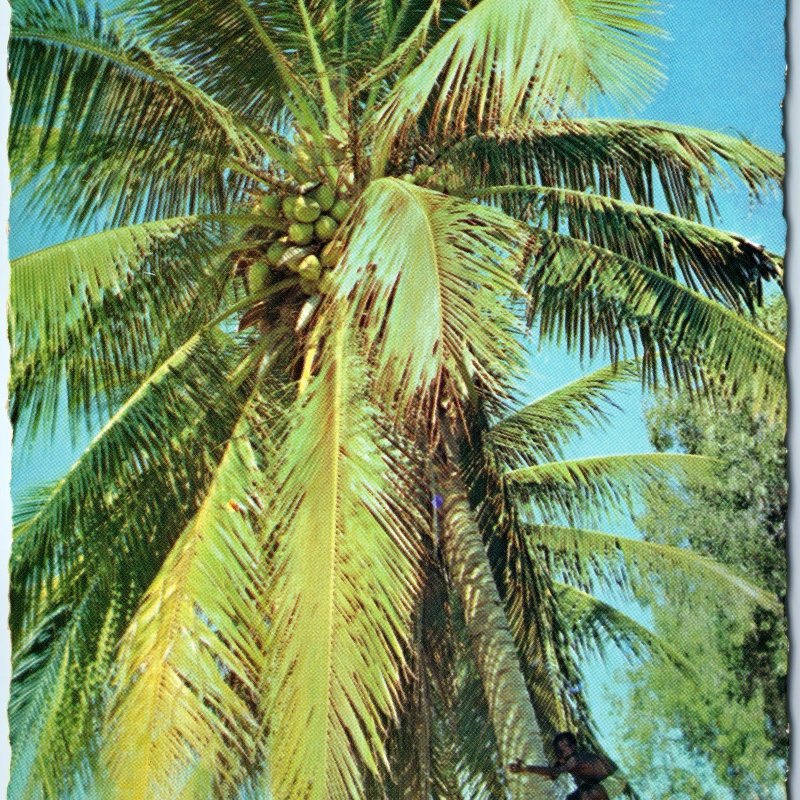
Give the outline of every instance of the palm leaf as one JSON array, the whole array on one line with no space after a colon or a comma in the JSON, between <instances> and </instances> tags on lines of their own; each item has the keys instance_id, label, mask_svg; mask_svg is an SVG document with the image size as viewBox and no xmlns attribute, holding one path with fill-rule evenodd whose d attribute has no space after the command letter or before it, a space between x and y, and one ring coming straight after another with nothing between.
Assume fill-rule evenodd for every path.
<instances>
[{"instance_id":1,"label":"palm leaf","mask_svg":"<svg viewBox=\"0 0 800 800\"><path fill-rule=\"evenodd\" d=\"M108 542L93 541L96 531L81 524L96 515L102 518L119 494L124 494L139 475L153 464L169 472L181 458L181 432L193 422L208 419L210 430L221 423L221 417L208 415L208 410L226 402L233 388L226 382L238 351L223 347L207 334L198 333L191 337L142 383L99 432L64 477L59 480L34 515L20 524L15 532L11 569L11 583L15 612L29 619L38 615L42 591L50 604L53 597L69 596L70 584L66 579L77 566L80 572L94 568L108 555ZM134 537L118 544L130 552L154 548L152 542Z\"/></svg>"},{"instance_id":2,"label":"palm leaf","mask_svg":"<svg viewBox=\"0 0 800 800\"><path fill-rule=\"evenodd\" d=\"M364 372L343 347L341 332L328 342L320 367L293 411L292 426L281 449L273 498L268 509L275 551L270 568L269 596L272 608L267 716L270 722L270 778L274 796L339 799L364 797L361 772L376 773L385 756L385 728L399 708L398 685L406 664L411 614L418 588L416 544L413 537L420 524L414 506L414 492L405 482L401 451L381 434L381 424L361 393L366 382Z\"/></svg>"},{"instance_id":3,"label":"palm leaf","mask_svg":"<svg viewBox=\"0 0 800 800\"><path fill-rule=\"evenodd\" d=\"M581 105L596 92L610 95L628 103L639 100L647 94L657 73L650 50L643 37L657 30L644 20L654 10L651 0L626 0L622 2L599 2L540 0L521 0L511 7L500 0L484 0L449 28L417 68L399 82L387 100L379 116L379 150L385 150L427 111L426 129L429 136L461 134L469 127L483 131L508 127L520 120L556 113L560 107Z\"/></svg>"},{"instance_id":4,"label":"palm leaf","mask_svg":"<svg viewBox=\"0 0 800 800\"><path fill-rule=\"evenodd\" d=\"M483 435L483 442L511 468L524 461L555 460L561 456L563 446L569 437L582 431L589 423L604 423L607 419L606 406L613 406L608 396L620 383L637 379L639 372L638 362L624 362L598 369L535 400L496 423Z\"/></svg>"},{"instance_id":5,"label":"palm leaf","mask_svg":"<svg viewBox=\"0 0 800 800\"><path fill-rule=\"evenodd\" d=\"M456 167L463 185L473 186L478 178L481 186L526 184L586 191L619 199L631 199L638 205L654 207L662 198L669 213L687 219L700 221L704 211L713 219L716 208L713 191L716 185L729 183L732 176L740 180L752 195L759 197L783 181L784 167L781 157L742 138L686 126L651 121L596 119L562 119L545 122L532 122L513 130L475 135L456 144L442 155L442 162Z\"/></svg>"},{"instance_id":6,"label":"palm leaf","mask_svg":"<svg viewBox=\"0 0 800 800\"><path fill-rule=\"evenodd\" d=\"M603 653L611 643L631 660L642 660L650 653L665 659L683 673L690 677L696 674L695 669L688 659L669 643L623 612L591 595L568 585L555 583L560 608L567 621L573 645L584 657L594 653Z\"/></svg>"},{"instance_id":7,"label":"palm leaf","mask_svg":"<svg viewBox=\"0 0 800 800\"><path fill-rule=\"evenodd\" d=\"M460 603L453 588L448 586L436 554L430 552L423 596L416 617L411 681L405 691L404 714L389 743L390 775L384 783L389 798L413 797L433 800L504 800L508 797L504 768L500 758L481 679L476 669ZM367 796L385 796L377 790Z\"/></svg>"},{"instance_id":8,"label":"palm leaf","mask_svg":"<svg viewBox=\"0 0 800 800\"><path fill-rule=\"evenodd\" d=\"M513 186L486 187L478 191L475 196L489 197L511 215L535 220L536 224L559 230L568 230L571 236L582 239L654 269L672 278L679 278L691 289L701 291L712 299L738 309L746 307L752 311L755 303L762 302L762 282L782 277L783 259L740 236L728 233L645 206L581 191L551 187Z\"/></svg>"},{"instance_id":9,"label":"palm leaf","mask_svg":"<svg viewBox=\"0 0 800 800\"><path fill-rule=\"evenodd\" d=\"M91 749L94 731L90 723L103 686L89 681L87 667L99 656L107 661L110 651L103 652L102 639L109 597L100 580L95 579L83 600L72 609L58 608L33 629L13 660L13 678L8 712L12 747L11 775L8 790L13 800L55 800L78 779L77 762Z\"/></svg>"},{"instance_id":10,"label":"palm leaf","mask_svg":"<svg viewBox=\"0 0 800 800\"><path fill-rule=\"evenodd\" d=\"M469 632L465 625L463 609L458 598L454 596L452 600L453 633L456 638L455 658L456 682L454 688L455 692L456 736L459 772L462 777L465 800L499 800L508 796L508 779L505 772L506 765L501 758L480 673L476 670L469 637ZM456 595L452 587L451 595Z\"/></svg>"},{"instance_id":11,"label":"palm leaf","mask_svg":"<svg viewBox=\"0 0 800 800\"><path fill-rule=\"evenodd\" d=\"M21 787L29 779L31 791L43 787L45 798L62 798L65 785L83 779L83 763L87 758L90 777L107 795L106 775L97 758L99 746L106 738L100 729L110 695L108 690L118 643L144 595L156 577L177 535L194 520L239 414L247 396L242 392L229 396L221 414L208 408L203 416L196 413L163 433L176 452L166 468L160 462L138 462L139 474L128 478L116 497L111 487L101 508L90 505L81 510L78 533L87 532L105 546L86 550L92 559L79 557L72 566L66 565L36 600L41 613L21 631L18 618L28 611L17 594L12 600L12 632L15 636L13 694L21 699L9 708L12 731L25 745L14 750L23 754L13 782ZM52 677L60 668L66 676L63 688ZM153 503L153 497L169 498L166 503ZM209 613L216 612L212 605L206 606Z\"/></svg>"},{"instance_id":12,"label":"palm leaf","mask_svg":"<svg viewBox=\"0 0 800 800\"><path fill-rule=\"evenodd\" d=\"M256 696L266 634L265 611L259 608L265 590L259 568L260 542L252 521L259 516L254 500L259 490L260 466L250 444L254 401L259 397L254 392L230 438L199 509L182 533L143 599L122 640L117 659L114 697L110 706L103 745L115 794L128 798L147 798L174 792L187 771L198 770L210 775L221 774L229 792L234 790L247 764L259 762L259 722L248 699ZM138 776L133 787L129 776Z\"/></svg>"},{"instance_id":13,"label":"palm leaf","mask_svg":"<svg viewBox=\"0 0 800 800\"><path fill-rule=\"evenodd\" d=\"M336 271L339 276L336 296L347 301L352 324L364 327L367 345L377 363L378 378L389 398L406 408L416 394L443 391L457 397L465 395L465 381L480 382L489 394L503 393L511 369L521 364L521 347L513 332L514 318L509 309L518 289L512 274L515 262L510 249L515 224L502 214L438 194L395 179L382 179L371 184L352 213L346 253ZM409 324L425 318L426 325Z\"/></svg>"},{"instance_id":14,"label":"palm leaf","mask_svg":"<svg viewBox=\"0 0 800 800\"><path fill-rule=\"evenodd\" d=\"M63 205L58 210L73 221L86 222L95 212L110 209L117 225L138 215L161 217L190 213L199 208L218 210L225 204L225 160L233 154L245 158L257 147L254 135L225 108L195 85L190 71L149 50L146 46L106 25L99 13L90 16L81 3L50 0L46 4L25 5L15 14L9 52L13 99L9 141L11 153L25 153L32 143L39 149L40 167L54 137L53 164L48 165L50 174L76 188L69 197L75 200L81 180L89 181L80 205L72 208ZM57 199L59 186L52 184Z\"/></svg>"},{"instance_id":15,"label":"palm leaf","mask_svg":"<svg viewBox=\"0 0 800 800\"><path fill-rule=\"evenodd\" d=\"M436 800L447 798L462 799L458 769L458 753L461 742L456 733L455 707L458 690L455 670L456 644L453 633L453 623L444 576L433 552L428 552L424 561L425 573L422 595L414 616L414 631L410 655L410 671L407 685L403 687L404 706L402 715L395 730L391 731L387 751L389 765L388 776L381 781L382 789L368 792L370 798L385 791L391 798L414 797Z\"/></svg>"},{"instance_id":16,"label":"palm leaf","mask_svg":"<svg viewBox=\"0 0 800 800\"><path fill-rule=\"evenodd\" d=\"M755 408L776 416L785 402L785 349L780 342L738 313L698 293L670 276L599 246L561 233L541 230L536 235L541 244L529 277L530 319L541 309L540 328L543 337L565 334L567 344L592 351L598 341L607 343L613 355L640 342L644 352L644 368L654 382L662 359L662 373L667 382L687 383L691 389L692 367L699 368L727 394L749 400ZM681 372L681 363L690 366Z\"/></svg>"},{"instance_id":17,"label":"palm leaf","mask_svg":"<svg viewBox=\"0 0 800 800\"><path fill-rule=\"evenodd\" d=\"M11 417L16 423L25 409L29 411L28 420L35 430L40 421L55 423L65 384L70 411L89 420L92 409L103 417L117 403L118 392L147 373L164 345L208 320L220 299L220 283L228 277L213 256L218 234L217 227L196 217L179 217L109 230L54 246L11 261L9 322L13 365L10 381Z\"/></svg>"},{"instance_id":18,"label":"palm leaf","mask_svg":"<svg viewBox=\"0 0 800 800\"><path fill-rule=\"evenodd\" d=\"M690 475L695 478L707 472L714 460L703 456L663 453L646 453L589 457L542 463L506 472L503 479L511 492L530 500L537 513L543 516L566 514L570 521L577 514L593 517L601 508L605 513L610 509L630 504L633 493L641 490L653 480L675 479Z\"/></svg>"},{"instance_id":19,"label":"palm leaf","mask_svg":"<svg viewBox=\"0 0 800 800\"><path fill-rule=\"evenodd\" d=\"M488 532L489 550L494 556L495 573L518 650L529 694L542 732L549 741L561 730L581 730L595 752L603 753L602 736L591 713L584 688L586 683L577 654L570 647L570 627L561 610L553 587L551 568L542 552L529 546L527 530L510 498L503 500L496 494L502 491L493 475L493 463L490 459L487 469L489 473L488 490L481 514L481 523ZM626 796L636 797L619 771L615 776L617 783L624 785Z\"/></svg>"},{"instance_id":20,"label":"palm leaf","mask_svg":"<svg viewBox=\"0 0 800 800\"><path fill-rule=\"evenodd\" d=\"M530 546L541 550L546 554L551 567L590 590L595 579L599 578L607 588L633 586L637 596L653 595L659 584L671 580L665 571L696 580L696 595L708 593L715 601L724 603L724 597L735 603L750 602L775 611L781 610L776 597L751 583L746 577L711 559L686 548L639 540L598 531L553 525L534 525L525 527Z\"/></svg>"},{"instance_id":21,"label":"palm leaf","mask_svg":"<svg viewBox=\"0 0 800 800\"><path fill-rule=\"evenodd\" d=\"M287 107L304 114L302 121L306 127L315 124L317 111L314 93L309 88L309 80L313 75L312 60L296 0L277 2L273 0L212 0L204 4L200 12L191 0L138 0L124 4L122 10L123 18L153 41L156 47L195 69L199 85L226 107L251 119L257 127L280 127L286 116Z\"/></svg>"},{"instance_id":22,"label":"palm leaf","mask_svg":"<svg viewBox=\"0 0 800 800\"><path fill-rule=\"evenodd\" d=\"M475 477L471 492L471 501L479 510L478 518L491 560L496 581L520 657L527 688L543 737L549 741L559 731L587 726L590 721L587 709L572 689L578 682L578 669L568 650L562 647L559 632L561 624L554 598L546 563L529 549L521 527L520 512L511 487L503 481L503 475L510 465L538 460L537 451L557 449L561 434L557 426L552 439L544 430L535 435L526 461L524 442L533 435L524 432L511 451L487 441L491 430L483 430L480 434L484 441L479 465L473 467ZM577 395L590 388L577 382L570 388ZM541 404L541 412L549 406L550 397L544 397ZM568 412L565 416L568 428L572 415ZM540 406L535 400L531 408ZM569 386L564 396L570 396ZM515 420L515 414L506 420Z\"/></svg>"}]
</instances>

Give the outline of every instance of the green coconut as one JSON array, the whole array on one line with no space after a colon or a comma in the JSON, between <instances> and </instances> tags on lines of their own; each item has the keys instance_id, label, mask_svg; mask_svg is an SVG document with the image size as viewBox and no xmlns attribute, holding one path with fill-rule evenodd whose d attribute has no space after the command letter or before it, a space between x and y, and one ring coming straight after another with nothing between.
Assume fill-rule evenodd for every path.
<instances>
[{"instance_id":1,"label":"green coconut","mask_svg":"<svg viewBox=\"0 0 800 800\"><path fill-rule=\"evenodd\" d=\"M298 222L305 223L312 223L319 217L321 212L319 204L314 200L300 195L296 200L293 209L293 216Z\"/></svg>"},{"instance_id":2,"label":"green coconut","mask_svg":"<svg viewBox=\"0 0 800 800\"><path fill-rule=\"evenodd\" d=\"M271 194L266 194L261 198L260 205L260 209L262 213L270 217L279 215L281 208L281 200L277 195Z\"/></svg>"},{"instance_id":3,"label":"green coconut","mask_svg":"<svg viewBox=\"0 0 800 800\"><path fill-rule=\"evenodd\" d=\"M266 256L269 263L274 266L277 266L287 249L287 245L277 241L272 243L268 249Z\"/></svg>"},{"instance_id":4,"label":"green coconut","mask_svg":"<svg viewBox=\"0 0 800 800\"><path fill-rule=\"evenodd\" d=\"M287 218L291 218L293 215L293 213L295 202L298 198L294 195L289 195L284 197L282 201L282 209L283 213Z\"/></svg>"},{"instance_id":5,"label":"green coconut","mask_svg":"<svg viewBox=\"0 0 800 800\"><path fill-rule=\"evenodd\" d=\"M283 267L292 271L297 272L300 264L304 258L313 252L313 247L289 246L280 260L278 266Z\"/></svg>"},{"instance_id":6,"label":"green coconut","mask_svg":"<svg viewBox=\"0 0 800 800\"><path fill-rule=\"evenodd\" d=\"M264 288L270 282L271 272L270 266L265 260L259 260L250 265L248 272L248 279L250 291L257 291Z\"/></svg>"},{"instance_id":7,"label":"green coconut","mask_svg":"<svg viewBox=\"0 0 800 800\"><path fill-rule=\"evenodd\" d=\"M330 215L339 222L342 222L348 214L350 210L350 204L346 199L338 199L330 210Z\"/></svg>"},{"instance_id":8,"label":"green coconut","mask_svg":"<svg viewBox=\"0 0 800 800\"><path fill-rule=\"evenodd\" d=\"M323 215L315 222L315 234L320 241L327 242L333 238L338 228L338 224L336 220L329 216Z\"/></svg>"},{"instance_id":9,"label":"green coconut","mask_svg":"<svg viewBox=\"0 0 800 800\"><path fill-rule=\"evenodd\" d=\"M299 266L297 271L301 278L307 280L312 280L316 281L320 276L322 269L319 259L316 255L307 255L302 261Z\"/></svg>"},{"instance_id":10,"label":"green coconut","mask_svg":"<svg viewBox=\"0 0 800 800\"><path fill-rule=\"evenodd\" d=\"M343 253L344 248L341 242L335 240L328 243L322 250L320 255L322 266L330 270L337 265Z\"/></svg>"},{"instance_id":11,"label":"green coconut","mask_svg":"<svg viewBox=\"0 0 800 800\"><path fill-rule=\"evenodd\" d=\"M322 212L328 212L334 205L336 201L336 195L329 185L322 185L312 193L312 197L318 204Z\"/></svg>"},{"instance_id":12,"label":"green coconut","mask_svg":"<svg viewBox=\"0 0 800 800\"><path fill-rule=\"evenodd\" d=\"M290 241L298 245L305 245L312 241L314 233L314 225L309 223L295 222L289 226L288 233Z\"/></svg>"}]
</instances>

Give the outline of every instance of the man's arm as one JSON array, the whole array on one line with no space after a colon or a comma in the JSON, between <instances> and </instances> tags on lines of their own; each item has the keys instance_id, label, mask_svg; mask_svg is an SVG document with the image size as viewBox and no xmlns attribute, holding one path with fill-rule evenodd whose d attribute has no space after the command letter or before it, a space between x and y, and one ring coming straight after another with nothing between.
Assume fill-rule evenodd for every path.
<instances>
[{"instance_id":1,"label":"man's arm","mask_svg":"<svg viewBox=\"0 0 800 800\"><path fill-rule=\"evenodd\" d=\"M524 773L535 774L554 779L564 772L564 768L559 766L539 765L532 765L524 763L518 759L508 765L509 770L513 773Z\"/></svg>"}]
</instances>

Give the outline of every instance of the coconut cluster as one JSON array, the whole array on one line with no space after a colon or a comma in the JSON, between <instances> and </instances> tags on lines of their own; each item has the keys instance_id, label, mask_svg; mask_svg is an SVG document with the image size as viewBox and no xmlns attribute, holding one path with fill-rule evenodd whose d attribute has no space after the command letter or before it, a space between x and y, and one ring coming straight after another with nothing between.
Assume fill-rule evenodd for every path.
<instances>
[{"instance_id":1,"label":"coconut cluster","mask_svg":"<svg viewBox=\"0 0 800 800\"><path fill-rule=\"evenodd\" d=\"M250 265L248 275L251 291L256 291L272 282L274 272L294 272L300 277L300 289L309 295L327 291L330 282L329 273L342 255L342 244L335 239L340 225L350 211L350 203L346 196L346 188L337 191L328 181L300 186L293 186L281 191L277 189L263 195L258 202L256 212L270 222L273 231L271 240L262 256Z\"/></svg>"}]
</instances>

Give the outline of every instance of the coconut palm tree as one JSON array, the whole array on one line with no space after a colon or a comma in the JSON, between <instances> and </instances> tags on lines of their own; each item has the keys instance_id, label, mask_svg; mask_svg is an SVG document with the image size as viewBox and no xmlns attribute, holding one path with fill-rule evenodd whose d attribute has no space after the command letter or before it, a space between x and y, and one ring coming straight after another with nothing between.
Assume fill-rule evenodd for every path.
<instances>
[{"instance_id":1,"label":"coconut palm tree","mask_svg":"<svg viewBox=\"0 0 800 800\"><path fill-rule=\"evenodd\" d=\"M781 258L737 235L713 228L715 182L736 179L756 199L782 176L780 158L742 139L670 124L585 117L601 95L629 105L646 95L659 75L650 50L652 0L480 0L204 0L145 0L106 15L75 0L16 1L9 49L13 102L9 141L14 186L80 237L14 261L11 279L11 419L28 430L56 424L64 397L72 426L91 430L91 442L64 477L18 504L11 569L14 670L11 705L14 796L55 798L88 781L100 797L231 797L246 789L278 798L545 796L546 786L506 776L502 765L519 756L545 758L543 740L556 729L589 721L579 682L579 653L609 637L636 653L646 644L679 662L679 655L592 593L603 578L655 591L654 575L675 566L769 605L736 576L686 553L576 528L595 509L625 500L643 480L672 479L700 463L667 454L562 460L565 437L599 415L608 386L631 373L739 398L779 415L784 391L782 346L747 319L768 279L781 277ZM607 351L613 366L530 405L520 402L532 326L582 352Z\"/></svg>"}]
</instances>

